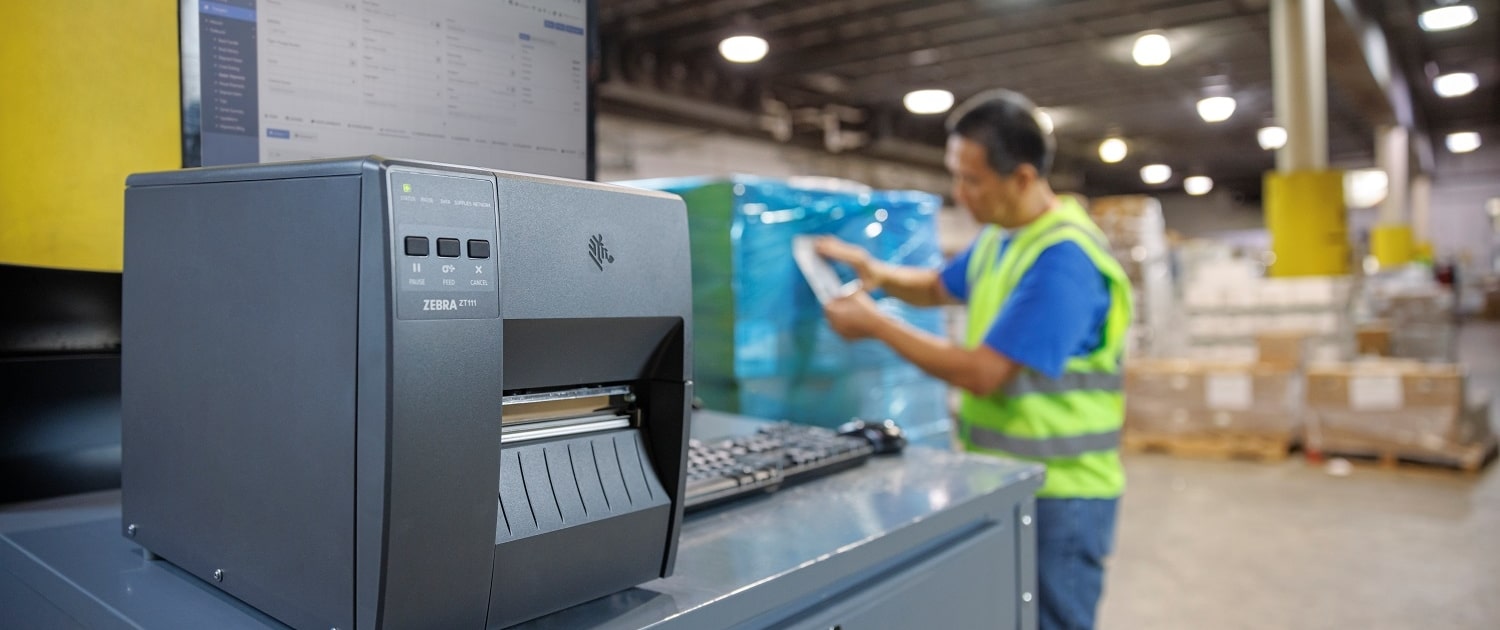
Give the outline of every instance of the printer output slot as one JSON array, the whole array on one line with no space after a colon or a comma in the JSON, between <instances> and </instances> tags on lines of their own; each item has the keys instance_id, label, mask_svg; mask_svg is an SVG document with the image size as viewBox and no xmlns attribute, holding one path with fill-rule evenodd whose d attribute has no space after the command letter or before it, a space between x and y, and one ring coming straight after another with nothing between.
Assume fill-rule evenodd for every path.
<instances>
[{"instance_id":1,"label":"printer output slot","mask_svg":"<svg viewBox=\"0 0 1500 630\"><path fill-rule=\"evenodd\" d=\"M539 391L529 391L505 394L502 399L502 406L524 405L531 403L564 401L598 397L628 396L632 394L631 386L624 384L614 385L588 386L555 390Z\"/></svg>"},{"instance_id":2,"label":"printer output slot","mask_svg":"<svg viewBox=\"0 0 1500 630\"><path fill-rule=\"evenodd\" d=\"M546 421L538 421L515 425L502 425L501 444L572 435L631 427L632 423L631 417L627 415L601 415L596 416L568 418Z\"/></svg>"},{"instance_id":3,"label":"printer output slot","mask_svg":"<svg viewBox=\"0 0 1500 630\"><path fill-rule=\"evenodd\" d=\"M506 394L502 400L502 443L511 443L629 427L635 425L634 393L629 385L606 385L573 388L538 392L534 391Z\"/></svg>"},{"instance_id":4,"label":"printer output slot","mask_svg":"<svg viewBox=\"0 0 1500 630\"><path fill-rule=\"evenodd\" d=\"M606 386L594 386L537 392L512 393L503 395L501 421L504 426L604 415L628 415L635 397L629 385L610 385Z\"/></svg>"}]
</instances>

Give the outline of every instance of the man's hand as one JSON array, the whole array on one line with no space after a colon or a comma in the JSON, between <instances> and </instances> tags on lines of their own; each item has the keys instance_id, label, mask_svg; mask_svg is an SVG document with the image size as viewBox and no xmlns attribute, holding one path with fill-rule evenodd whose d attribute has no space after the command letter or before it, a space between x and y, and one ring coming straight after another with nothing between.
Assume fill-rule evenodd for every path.
<instances>
[{"instance_id":1,"label":"man's hand","mask_svg":"<svg viewBox=\"0 0 1500 630\"><path fill-rule=\"evenodd\" d=\"M849 265L858 275L864 290L872 292L882 287L884 275L880 273L880 263L872 258L865 249L831 236L817 238L814 249L820 256Z\"/></svg>"},{"instance_id":2,"label":"man's hand","mask_svg":"<svg viewBox=\"0 0 1500 630\"><path fill-rule=\"evenodd\" d=\"M873 336L878 326L884 322L885 316L880 313L873 299L864 291L858 291L830 302L823 307L831 328L846 340L857 340Z\"/></svg>"}]
</instances>

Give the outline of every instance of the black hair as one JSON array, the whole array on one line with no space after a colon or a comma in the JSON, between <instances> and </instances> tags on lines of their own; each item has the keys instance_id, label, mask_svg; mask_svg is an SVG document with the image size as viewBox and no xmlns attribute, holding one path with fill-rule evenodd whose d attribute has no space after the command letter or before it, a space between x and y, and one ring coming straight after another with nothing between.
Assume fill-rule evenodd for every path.
<instances>
[{"instance_id":1,"label":"black hair","mask_svg":"<svg viewBox=\"0 0 1500 630\"><path fill-rule=\"evenodd\" d=\"M1055 152L1055 141L1051 133L1041 128L1036 106L1027 98L1011 90L997 89L981 93L967 100L949 116L946 124L949 135L957 135L985 147L988 165L1001 175L1010 175L1022 164L1031 164L1043 179L1049 175Z\"/></svg>"}]
</instances>

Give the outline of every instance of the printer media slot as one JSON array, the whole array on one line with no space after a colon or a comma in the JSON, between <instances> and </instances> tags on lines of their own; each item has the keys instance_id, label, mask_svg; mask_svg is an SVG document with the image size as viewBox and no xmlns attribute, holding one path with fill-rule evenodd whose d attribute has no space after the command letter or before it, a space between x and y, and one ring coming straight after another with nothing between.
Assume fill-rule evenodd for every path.
<instances>
[{"instance_id":1,"label":"printer media slot","mask_svg":"<svg viewBox=\"0 0 1500 630\"><path fill-rule=\"evenodd\" d=\"M518 393L505 395L502 400L502 444L630 427L634 425L633 390L627 385L606 385L581 387L539 392Z\"/></svg>"},{"instance_id":2,"label":"printer media slot","mask_svg":"<svg viewBox=\"0 0 1500 630\"><path fill-rule=\"evenodd\" d=\"M548 421L537 421L516 425L502 425L501 443L503 444L616 429L631 427L632 422L630 416L620 415L599 415L595 416L568 418Z\"/></svg>"},{"instance_id":3,"label":"printer media slot","mask_svg":"<svg viewBox=\"0 0 1500 630\"><path fill-rule=\"evenodd\" d=\"M586 398L624 396L631 394L630 385L616 385L593 386L534 392L507 394L503 396L502 405L507 406L524 405L534 403L566 401Z\"/></svg>"},{"instance_id":4,"label":"printer media slot","mask_svg":"<svg viewBox=\"0 0 1500 630\"><path fill-rule=\"evenodd\" d=\"M632 389L627 385L581 387L540 392L529 392L504 395L502 399L501 421L503 426L510 427L514 425L549 422L566 419L595 417L603 415L629 416L634 398Z\"/></svg>"}]
</instances>

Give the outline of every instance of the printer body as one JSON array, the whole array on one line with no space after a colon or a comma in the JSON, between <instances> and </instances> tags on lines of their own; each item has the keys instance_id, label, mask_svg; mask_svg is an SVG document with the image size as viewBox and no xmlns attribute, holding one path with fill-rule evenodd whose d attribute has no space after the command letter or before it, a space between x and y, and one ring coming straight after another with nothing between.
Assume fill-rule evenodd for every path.
<instances>
[{"instance_id":1,"label":"printer body","mask_svg":"<svg viewBox=\"0 0 1500 630\"><path fill-rule=\"evenodd\" d=\"M122 320L122 535L208 584L295 628L493 628L509 626L672 573L682 506L691 384L691 288L686 211L679 197L613 186L455 166L369 157L137 174L127 179Z\"/></svg>"}]
</instances>

